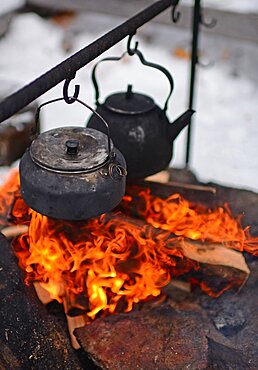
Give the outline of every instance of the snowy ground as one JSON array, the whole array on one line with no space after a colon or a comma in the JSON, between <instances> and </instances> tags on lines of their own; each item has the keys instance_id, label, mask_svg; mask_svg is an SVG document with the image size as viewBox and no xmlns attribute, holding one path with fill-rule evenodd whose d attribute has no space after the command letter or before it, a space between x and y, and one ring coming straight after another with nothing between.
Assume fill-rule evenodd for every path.
<instances>
[{"instance_id":1,"label":"snowy ground","mask_svg":"<svg viewBox=\"0 0 258 370\"><path fill-rule=\"evenodd\" d=\"M25 0L1 0L0 5L0 15L5 14L9 12L17 9L21 7L25 4Z\"/></svg>"},{"instance_id":2,"label":"snowy ground","mask_svg":"<svg viewBox=\"0 0 258 370\"><path fill-rule=\"evenodd\" d=\"M212 60L211 67L199 69L197 81L196 113L194 125L191 167L202 181L215 181L219 183L258 190L258 121L258 96L256 67L258 54L257 45L243 45L231 40L208 37L202 40L202 60ZM20 82L21 85L29 82L70 55L64 51L63 44L70 44L72 53L87 45L106 30L114 26L117 20L86 14L86 24L90 31L72 33L75 28L64 29L33 14L23 14L14 18L7 35L0 40L0 80L6 79ZM175 48L189 49L190 34L185 31L163 26L149 25L139 33L140 47L147 59L162 64L172 72L175 82L175 89L169 107L169 117L173 120L187 108L189 71L189 60L175 57ZM99 68L99 78L102 98L115 91L124 90L128 83L133 83L134 89L152 96L162 106L168 92L167 80L158 72L142 67L135 56L119 63L107 63ZM83 125L86 120L85 109L75 104L67 106L62 103L43 108L42 117L44 130L63 125ZM94 105L94 93L90 78L92 63L77 73L76 82L81 84L80 98ZM184 167L185 145L185 132L176 141L172 166L177 167ZM38 99L42 102L62 95L62 83ZM105 55L119 55L125 50L125 42L121 42Z\"/></svg>"},{"instance_id":3,"label":"snowy ground","mask_svg":"<svg viewBox=\"0 0 258 370\"><path fill-rule=\"evenodd\" d=\"M229 11L239 12L243 13L254 12L258 12L258 4L257 0L225 0L203 0L202 2L203 6L216 9L221 9ZM193 0L182 0L182 4L192 5L193 4Z\"/></svg>"}]
</instances>

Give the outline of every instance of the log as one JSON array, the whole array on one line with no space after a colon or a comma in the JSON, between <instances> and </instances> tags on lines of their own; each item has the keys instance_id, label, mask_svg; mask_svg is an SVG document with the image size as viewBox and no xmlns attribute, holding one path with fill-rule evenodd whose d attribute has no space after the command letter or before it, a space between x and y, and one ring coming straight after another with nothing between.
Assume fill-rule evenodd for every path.
<instances>
[{"instance_id":1,"label":"log","mask_svg":"<svg viewBox=\"0 0 258 370\"><path fill-rule=\"evenodd\" d=\"M187 200L195 204L201 204L211 208L215 206L222 206L226 203L228 204L234 216L243 215L242 221L243 227L251 226L250 232L254 236L258 236L258 207L253 206L258 203L258 194L252 191L243 189L238 189L220 185L213 183L206 183L208 184L200 183L195 185L181 184L172 183L163 184L149 181L149 182L141 180L134 184L137 185L143 189L149 188L153 194L164 199L175 193L179 193ZM130 187L128 187L126 192L130 192Z\"/></svg>"},{"instance_id":2,"label":"log","mask_svg":"<svg viewBox=\"0 0 258 370\"><path fill-rule=\"evenodd\" d=\"M63 303L64 311L66 318L71 343L73 348L76 350L80 349L80 346L73 333L75 329L84 326L89 320L85 314L88 309L88 301L85 302L85 298L82 303L81 301L79 307L79 302L80 294L79 297L74 297L74 301L72 305L71 300L67 297L63 297ZM46 305L53 301L51 297L49 292L44 288L40 282L34 282L33 285L37 295L41 302Z\"/></svg>"},{"instance_id":3,"label":"log","mask_svg":"<svg viewBox=\"0 0 258 370\"><path fill-rule=\"evenodd\" d=\"M140 180L132 184L131 182L127 187L126 195L129 195L132 190L132 186L134 187L138 187L138 189L150 189L152 194L160 197L163 199L165 199L171 195L176 193L180 193L182 197L183 197L194 204L198 203L212 207L216 204L217 200L218 200L217 193L218 188L212 185L207 184L188 184L180 182L176 182L160 183L153 181L148 181Z\"/></svg>"},{"instance_id":4,"label":"log","mask_svg":"<svg viewBox=\"0 0 258 370\"><path fill-rule=\"evenodd\" d=\"M145 179L147 181L152 181L160 183L167 183L169 180L170 175L168 171L164 170L162 171L161 171L155 174L150 176Z\"/></svg>"},{"instance_id":5,"label":"log","mask_svg":"<svg viewBox=\"0 0 258 370\"><path fill-rule=\"evenodd\" d=\"M173 248L181 255L176 266L172 270L172 275L177 277L184 276L184 280L190 281L195 285L200 285L203 290L212 295L218 296L229 288L238 291L246 281L250 272L242 253L228 248L220 244L196 242L186 238L184 239L176 237L175 235L154 227L142 220L133 218L120 213L109 213L105 215L105 221L112 221L117 224L132 226L138 229L142 236L146 230L148 236L155 240L161 239L165 240L168 248Z\"/></svg>"},{"instance_id":6,"label":"log","mask_svg":"<svg viewBox=\"0 0 258 370\"><path fill-rule=\"evenodd\" d=\"M81 347L76 338L74 334L74 330L81 327L84 327L89 320L86 315L82 315L72 316L69 315L69 306L70 304L68 299L64 298L63 304L64 306L64 311L66 315L67 323L70 336L71 343L73 347L73 348L77 350L81 348Z\"/></svg>"},{"instance_id":7,"label":"log","mask_svg":"<svg viewBox=\"0 0 258 370\"><path fill-rule=\"evenodd\" d=\"M208 349L207 336L207 327L204 320L199 313L177 312L169 306L164 305L148 311L135 311L125 314L114 315L98 319L89 325L75 330L75 335L82 347L90 356L97 366L106 370L127 370L140 369L144 370L171 369L207 369Z\"/></svg>"},{"instance_id":8,"label":"log","mask_svg":"<svg viewBox=\"0 0 258 370\"><path fill-rule=\"evenodd\" d=\"M53 300L49 292L43 288L40 282L34 282L33 285L36 293L40 301L45 305L46 305L52 301Z\"/></svg>"},{"instance_id":9,"label":"log","mask_svg":"<svg viewBox=\"0 0 258 370\"><path fill-rule=\"evenodd\" d=\"M54 367L56 369L82 369L81 365L78 360L76 355L70 344L67 330L64 324L48 314L45 308L38 299L32 285L28 287L24 284L23 279L11 246L1 234L0 236L0 247L1 251L0 268L0 287L1 317L0 344L1 348L0 363L0 368L9 369L49 369Z\"/></svg>"},{"instance_id":10,"label":"log","mask_svg":"<svg viewBox=\"0 0 258 370\"><path fill-rule=\"evenodd\" d=\"M14 226L9 226L2 229L1 232L7 239L12 238L18 236L27 232L28 230L28 226L26 225L16 225Z\"/></svg>"}]
</instances>

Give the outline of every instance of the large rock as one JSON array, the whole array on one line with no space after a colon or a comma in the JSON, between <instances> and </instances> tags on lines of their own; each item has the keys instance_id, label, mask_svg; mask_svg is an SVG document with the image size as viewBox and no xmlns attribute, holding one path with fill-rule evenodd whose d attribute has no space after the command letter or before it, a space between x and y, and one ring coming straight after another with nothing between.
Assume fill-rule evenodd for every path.
<instances>
[{"instance_id":1,"label":"large rock","mask_svg":"<svg viewBox=\"0 0 258 370\"><path fill-rule=\"evenodd\" d=\"M203 328L202 318L196 313L191 313L177 312L169 306L162 306L148 311L144 311L131 312L126 314L114 315L99 319L87 326L75 330L75 334L82 347L91 357L97 365L106 370L131 370L140 369L144 370L187 369L207 369L208 344L206 336L208 330Z\"/></svg>"},{"instance_id":2,"label":"large rock","mask_svg":"<svg viewBox=\"0 0 258 370\"><path fill-rule=\"evenodd\" d=\"M65 326L55 318L48 315L44 307L37 297L32 287L26 287L24 283L14 255L11 247L0 233L0 247L1 251L0 268L0 300L1 304L0 313L0 369L47 369L78 370L82 368L73 349L70 344Z\"/></svg>"}]
</instances>

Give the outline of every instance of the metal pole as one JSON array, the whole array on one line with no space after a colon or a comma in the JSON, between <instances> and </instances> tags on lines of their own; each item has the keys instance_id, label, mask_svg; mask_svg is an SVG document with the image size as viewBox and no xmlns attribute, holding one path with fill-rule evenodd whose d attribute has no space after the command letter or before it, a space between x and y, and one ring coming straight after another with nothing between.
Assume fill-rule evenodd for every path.
<instances>
[{"instance_id":1,"label":"metal pole","mask_svg":"<svg viewBox=\"0 0 258 370\"><path fill-rule=\"evenodd\" d=\"M1 122L10 117L21 109L65 79L69 78L73 78L76 72L107 50L126 37L135 33L137 29L171 6L176 6L179 0L160 0L151 5L120 25L104 35L89 45L79 51L44 74L32 82L8 97L0 103L0 122Z\"/></svg>"},{"instance_id":2,"label":"metal pole","mask_svg":"<svg viewBox=\"0 0 258 370\"><path fill-rule=\"evenodd\" d=\"M195 92L195 84L196 70L196 66L198 62L198 44L199 32L199 28L201 17L201 0L195 0L194 11L193 9L192 28L192 40L191 63L191 69L190 84L189 105L189 109L193 109ZM189 126L188 124L187 132L186 155L185 163L186 161L186 167L188 167L190 158L191 150L191 138L192 130L191 119Z\"/></svg>"}]
</instances>

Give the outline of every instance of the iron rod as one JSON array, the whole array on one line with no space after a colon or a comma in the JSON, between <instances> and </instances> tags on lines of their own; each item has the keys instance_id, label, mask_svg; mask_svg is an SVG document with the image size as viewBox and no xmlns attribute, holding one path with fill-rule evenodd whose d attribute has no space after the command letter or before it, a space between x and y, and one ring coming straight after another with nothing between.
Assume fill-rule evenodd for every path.
<instances>
[{"instance_id":1,"label":"iron rod","mask_svg":"<svg viewBox=\"0 0 258 370\"><path fill-rule=\"evenodd\" d=\"M191 63L191 74L190 78L189 99L189 109L193 109L194 104L195 90L196 68L198 61L198 51L199 31L201 12L201 0L195 0L194 11L193 9L192 28L192 40ZM186 156L185 163L186 161L186 167L188 167L190 159L192 138L191 133L192 135L192 119L191 117L187 130Z\"/></svg>"},{"instance_id":2,"label":"iron rod","mask_svg":"<svg viewBox=\"0 0 258 370\"><path fill-rule=\"evenodd\" d=\"M154 3L118 26L102 36L90 44L62 62L33 81L8 97L0 103L0 122L1 122L8 118L49 90L65 79L73 77L77 71L123 39L128 35L134 34L138 28L149 21L168 8L177 4L179 0L161 0Z\"/></svg>"}]
</instances>

